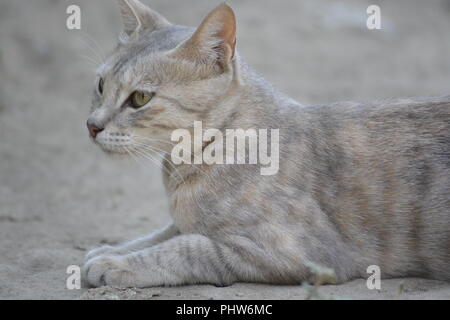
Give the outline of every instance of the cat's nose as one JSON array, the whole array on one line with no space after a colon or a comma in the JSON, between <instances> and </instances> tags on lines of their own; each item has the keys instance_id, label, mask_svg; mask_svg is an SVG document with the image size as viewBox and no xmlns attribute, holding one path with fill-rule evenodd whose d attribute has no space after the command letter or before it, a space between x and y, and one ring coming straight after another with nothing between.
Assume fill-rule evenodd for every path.
<instances>
[{"instance_id":1,"label":"cat's nose","mask_svg":"<svg viewBox=\"0 0 450 320\"><path fill-rule=\"evenodd\" d=\"M87 127L91 137L94 138L96 138L97 134L104 130L104 128L100 128L93 124L89 123L89 120L87 123Z\"/></svg>"}]
</instances>

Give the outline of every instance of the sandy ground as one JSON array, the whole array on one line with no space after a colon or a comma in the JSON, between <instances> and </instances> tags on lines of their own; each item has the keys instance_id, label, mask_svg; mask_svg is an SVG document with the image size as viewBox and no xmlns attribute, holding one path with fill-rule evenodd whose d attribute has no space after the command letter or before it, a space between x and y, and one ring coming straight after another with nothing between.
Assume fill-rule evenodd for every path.
<instances>
[{"instance_id":1,"label":"sandy ground","mask_svg":"<svg viewBox=\"0 0 450 320\"><path fill-rule=\"evenodd\" d=\"M120 31L120 22L115 1L0 0L0 298L39 299L194 299L209 298L303 299L307 294L301 286L271 286L255 284L236 284L230 287L198 286L120 290L109 288L66 290L66 266L80 264L87 249L106 243L112 244L144 234L168 222L167 206L159 171L154 165L137 166L133 161L109 159L88 141L85 125L93 82L94 66L89 60L112 48ZM228 1L235 8L239 22L239 50L249 63L278 87L303 103L324 103L342 100L368 100L396 97L450 94L450 1L381 1L383 31L370 31L365 28L366 7L378 1L347 0L343 1L306 0L278 1L260 0L238 1ZM321 293L328 297L361 299L450 299L450 283L421 279L383 279L381 290L367 290L364 280L356 280L342 285L321 287ZM152 6L179 24L195 25L219 1L203 0L151 0ZM65 28L66 8L70 4L79 4L82 9L82 31L69 31ZM91 38L99 42L100 50Z\"/></svg>"}]
</instances>

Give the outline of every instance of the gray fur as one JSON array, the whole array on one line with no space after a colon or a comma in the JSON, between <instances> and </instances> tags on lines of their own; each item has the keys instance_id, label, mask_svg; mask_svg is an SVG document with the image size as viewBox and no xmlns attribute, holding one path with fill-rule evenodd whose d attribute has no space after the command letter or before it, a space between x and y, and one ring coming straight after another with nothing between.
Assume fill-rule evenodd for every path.
<instances>
[{"instance_id":1,"label":"gray fur","mask_svg":"<svg viewBox=\"0 0 450 320\"><path fill-rule=\"evenodd\" d=\"M231 9L223 4L206 18L202 28L212 28L193 42L187 39L196 36L193 29L175 26L139 33L118 47L101 71L105 81L105 92L101 98L96 92L90 121L104 127L96 141L105 151L146 154L149 149L164 154L164 181L169 199L173 224L162 231L118 247L102 247L87 254L84 270L85 279L89 285L134 286L138 287L203 283L226 285L239 281L284 284L298 284L310 277L306 262L312 262L334 269L339 282L365 276L368 265L379 265L383 277L419 276L450 280L450 97L385 101L368 104L348 102L316 106L303 106L278 92L246 65L236 52L230 55L232 29L217 33L234 19ZM280 129L280 167L277 175L261 177L258 165L173 165L167 153L171 151L170 134L174 128L191 129L195 120L202 120L204 128L269 128ZM137 88L154 91L156 95L148 105L136 112L125 106L126 97ZM218 43L217 34L226 35L225 45L204 50L187 47L193 43L206 46ZM199 58L199 51L212 55ZM118 132L123 138L115 142Z\"/></svg>"}]
</instances>

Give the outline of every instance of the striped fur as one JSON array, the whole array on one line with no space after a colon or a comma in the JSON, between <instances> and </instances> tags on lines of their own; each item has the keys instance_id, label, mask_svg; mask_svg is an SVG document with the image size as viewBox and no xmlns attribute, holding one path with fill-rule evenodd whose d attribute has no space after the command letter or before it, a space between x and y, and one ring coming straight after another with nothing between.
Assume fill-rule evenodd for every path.
<instances>
[{"instance_id":1,"label":"striped fur","mask_svg":"<svg viewBox=\"0 0 450 320\"><path fill-rule=\"evenodd\" d=\"M280 93L252 71L233 50L234 15L229 7L223 5L213 11L203 22L200 31L170 24L166 21L149 21L134 25L151 26L132 33L129 29L133 19L163 19L134 0L122 1L122 5L144 10L137 17L129 16L134 10L123 10L127 22L129 38L118 46L102 69L105 86L104 96L95 95L91 120L105 128L100 146L108 150L133 150L144 153L150 149L166 155L163 163L164 181L170 203L173 224L148 236L117 247L102 247L87 254L84 274L86 282L93 286L107 285L139 287L207 283L223 286L239 281L281 284L299 284L310 276L306 263L311 262L335 269L338 283L365 276L368 265L379 265L383 277L417 276L450 280L450 97L388 101L366 104L348 102L315 106L303 106ZM202 121L204 129L251 128L280 129L280 168L277 175L261 177L258 165L174 165L167 153L171 151L170 132L176 128L192 129L194 121ZM124 106L127 96L137 87L156 92L149 106L137 111ZM121 145L109 146L117 132L125 137Z\"/></svg>"}]
</instances>

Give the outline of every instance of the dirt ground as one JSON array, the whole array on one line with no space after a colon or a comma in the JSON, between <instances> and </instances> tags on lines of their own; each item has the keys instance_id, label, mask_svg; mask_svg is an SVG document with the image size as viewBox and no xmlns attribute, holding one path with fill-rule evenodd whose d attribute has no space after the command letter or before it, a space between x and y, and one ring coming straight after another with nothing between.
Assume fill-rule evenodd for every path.
<instances>
[{"instance_id":1,"label":"dirt ground","mask_svg":"<svg viewBox=\"0 0 450 320\"><path fill-rule=\"evenodd\" d=\"M230 287L198 286L120 290L106 287L94 289L69 290L65 287L67 266L81 264L85 251L104 243L112 244L145 234L167 222L169 215L159 169L150 163L146 166L137 166L134 162L109 158L90 143L85 126L94 78L94 65L91 60L113 48L121 27L116 2L108 0L35 0L0 0L0 299L230 299L305 299L306 291L300 286L272 286L257 284L236 284ZM247 62L282 90L303 103L325 103L343 100L370 100L396 97L427 96L450 94L450 1L438 0L423 1L303 0L280 1L270 0L230 0L229 4L235 9L238 19L238 49ZM382 280L381 290L368 290L363 279L341 285L321 287L321 293L327 297L357 299L450 299L450 283L421 279L402 279ZM146 2L177 24L197 25L202 17L220 1L213 0L152 0ZM65 28L66 8L70 4L79 4L82 10L82 31L70 31ZM382 30L369 31L365 25L367 5L374 3L381 5Z\"/></svg>"}]
</instances>

